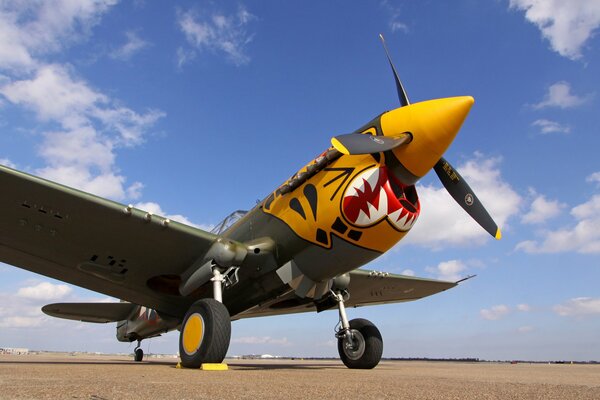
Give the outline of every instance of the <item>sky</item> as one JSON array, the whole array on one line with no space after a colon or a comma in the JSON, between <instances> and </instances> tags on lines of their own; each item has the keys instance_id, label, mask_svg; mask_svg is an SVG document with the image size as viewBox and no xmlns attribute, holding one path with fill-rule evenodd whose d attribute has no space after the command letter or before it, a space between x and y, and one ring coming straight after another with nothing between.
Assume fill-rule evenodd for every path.
<instances>
[{"instance_id":1,"label":"sky","mask_svg":"<svg viewBox=\"0 0 600 400\"><path fill-rule=\"evenodd\" d=\"M329 145L331 136L352 132L382 112L398 107L395 84L377 34L383 33L411 102L462 95L474 96L475 105L445 157L461 172L503 231L502 241L495 241L464 214L431 173L417 184L422 207L419 221L403 241L366 268L452 281L474 274L478 275L453 289L417 302L349 309L350 318L368 318L378 326L384 338L384 357L473 357L496 360L600 360L600 163L596 154L600 145L600 0L388 1L178 1L166 2L101 0L0 1L0 163L209 230L233 210L248 209ZM116 342L114 324L88 324L47 317L39 310L44 304L61 301L108 301L105 296L0 263L0 346L63 351L131 352L135 345ZM263 354L303 356L337 356L334 328L339 316L335 311L234 321L229 354ZM176 332L142 342L144 351L176 354L178 337Z\"/></svg>"}]
</instances>

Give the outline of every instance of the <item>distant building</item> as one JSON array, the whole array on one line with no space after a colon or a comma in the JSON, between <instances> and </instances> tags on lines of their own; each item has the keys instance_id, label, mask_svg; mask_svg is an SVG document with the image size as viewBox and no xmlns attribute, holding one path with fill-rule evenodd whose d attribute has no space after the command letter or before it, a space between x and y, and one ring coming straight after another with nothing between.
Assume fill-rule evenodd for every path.
<instances>
[{"instance_id":1,"label":"distant building","mask_svg":"<svg viewBox=\"0 0 600 400\"><path fill-rule=\"evenodd\" d=\"M239 359L274 359L281 358L281 356L276 356L268 354L256 355L258 354L252 354L250 355L234 356L230 358Z\"/></svg>"},{"instance_id":2,"label":"distant building","mask_svg":"<svg viewBox=\"0 0 600 400\"><path fill-rule=\"evenodd\" d=\"M29 349L25 348L0 348L0 354L22 355L25 355L29 353Z\"/></svg>"}]
</instances>

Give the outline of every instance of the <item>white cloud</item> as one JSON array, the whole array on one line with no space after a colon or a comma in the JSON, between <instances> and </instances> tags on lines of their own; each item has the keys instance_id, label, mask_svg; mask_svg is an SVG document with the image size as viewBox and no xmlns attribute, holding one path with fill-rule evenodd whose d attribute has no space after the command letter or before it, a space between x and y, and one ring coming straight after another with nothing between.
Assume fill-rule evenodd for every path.
<instances>
[{"instance_id":1,"label":"white cloud","mask_svg":"<svg viewBox=\"0 0 600 400\"><path fill-rule=\"evenodd\" d=\"M44 317L31 317L13 316L8 317L0 317L0 327L5 328L32 328L41 326L44 320Z\"/></svg>"},{"instance_id":2,"label":"white cloud","mask_svg":"<svg viewBox=\"0 0 600 400\"><path fill-rule=\"evenodd\" d=\"M48 165L34 172L44 177L98 195L115 199L139 198L141 185L138 181L129 187L125 186L126 178L120 174L116 165L115 149L121 147L131 147L143 142L144 133L165 113L154 110L141 114L122 106L105 95L93 89L83 80L73 77L70 69L61 65L51 64L40 67L32 78L13 81L0 86L0 93L13 103L24 107L34 112L41 121L59 124L62 129L43 133L43 140L38 150Z\"/></svg>"},{"instance_id":3,"label":"white cloud","mask_svg":"<svg viewBox=\"0 0 600 400\"><path fill-rule=\"evenodd\" d=\"M115 4L118 0L105 0L83 1L62 0L50 1L23 0L18 2L0 2L0 68L14 71L18 73L31 70L40 64L38 57L59 51L66 46L87 36L94 25L98 22L100 17Z\"/></svg>"},{"instance_id":4,"label":"white cloud","mask_svg":"<svg viewBox=\"0 0 600 400\"><path fill-rule=\"evenodd\" d=\"M595 31L600 25L600 2L593 0L510 0L509 7L525 11L525 18L539 28L543 37L549 41L552 49L562 56L575 60L582 57L582 49L586 42L593 36Z\"/></svg>"},{"instance_id":5,"label":"white cloud","mask_svg":"<svg viewBox=\"0 0 600 400\"><path fill-rule=\"evenodd\" d=\"M1 158L0 161L0 165L2 165L6 166L10 168L16 169L17 168L15 164L10 160L6 158Z\"/></svg>"},{"instance_id":6,"label":"white cloud","mask_svg":"<svg viewBox=\"0 0 600 400\"><path fill-rule=\"evenodd\" d=\"M407 33L409 30L407 25L401 22L396 20L392 20L390 23L390 28L392 32L401 31L405 33Z\"/></svg>"},{"instance_id":7,"label":"white cloud","mask_svg":"<svg viewBox=\"0 0 600 400\"><path fill-rule=\"evenodd\" d=\"M586 176L586 181L592 183L596 183L594 184L600 185L600 171L590 174L587 178Z\"/></svg>"},{"instance_id":8,"label":"white cloud","mask_svg":"<svg viewBox=\"0 0 600 400\"><path fill-rule=\"evenodd\" d=\"M62 298L66 296L71 292L71 288L66 285L57 285L46 282L42 282L37 285L22 287L17 290L16 293L0 293L0 327L5 328L33 328L42 326L49 318L41 312L41 306L46 302Z\"/></svg>"},{"instance_id":9,"label":"white cloud","mask_svg":"<svg viewBox=\"0 0 600 400\"><path fill-rule=\"evenodd\" d=\"M554 312L561 316L582 316L587 315L600 314L600 298L582 297L577 298L573 298L562 304L557 305L553 308Z\"/></svg>"},{"instance_id":10,"label":"white cloud","mask_svg":"<svg viewBox=\"0 0 600 400\"><path fill-rule=\"evenodd\" d=\"M270 344L274 345L287 346L291 345L291 342L286 337L280 338L273 338L269 336L255 337L257 336L251 336L247 337L232 338L231 343L240 344Z\"/></svg>"},{"instance_id":11,"label":"white cloud","mask_svg":"<svg viewBox=\"0 0 600 400\"><path fill-rule=\"evenodd\" d=\"M585 254L596 254L600 253L600 231L597 226L600 226L600 195L594 195L590 200L573 208L570 213L576 221L575 225L556 230L542 232L542 238L540 241L528 240L518 243L515 249L524 251L528 253L548 253L575 252Z\"/></svg>"},{"instance_id":12,"label":"white cloud","mask_svg":"<svg viewBox=\"0 0 600 400\"><path fill-rule=\"evenodd\" d=\"M430 273L435 274L435 278L446 281L457 281L460 279L464 278L464 274L461 273L467 269L466 265L462 262L458 260L452 260L439 263L437 267L426 267L425 270Z\"/></svg>"},{"instance_id":13,"label":"white cloud","mask_svg":"<svg viewBox=\"0 0 600 400\"><path fill-rule=\"evenodd\" d=\"M57 120L68 126L79 126L82 122L81 115L90 114L95 104L102 104L108 101L107 97L91 89L81 80L71 77L67 68L54 64L39 67L32 79L15 80L0 87L0 93L6 97L11 103L22 105L34 111L42 121Z\"/></svg>"},{"instance_id":14,"label":"white cloud","mask_svg":"<svg viewBox=\"0 0 600 400\"><path fill-rule=\"evenodd\" d=\"M408 26L400 20L401 12L400 8L395 5L393 5L387 0L382 0L381 5L389 16L389 23L388 23L390 31L393 33L400 31L406 34L409 30Z\"/></svg>"},{"instance_id":15,"label":"white cloud","mask_svg":"<svg viewBox=\"0 0 600 400\"><path fill-rule=\"evenodd\" d=\"M532 309L530 305L526 304L518 304L517 306L517 310L523 312L530 312Z\"/></svg>"},{"instance_id":16,"label":"white cloud","mask_svg":"<svg viewBox=\"0 0 600 400\"><path fill-rule=\"evenodd\" d=\"M61 331L66 328L71 329L75 326L73 322L47 316L41 310L42 306L49 303L66 298L71 301L105 301L105 298L87 298L83 299L75 296L70 286L62 284L55 284L45 281L41 282L31 283L27 286L20 287L14 292L9 293L5 292L0 292L0 327L16 329L25 328L38 328L43 329L47 332L55 330L59 336Z\"/></svg>"},{"instance_id":17,"label":"white cloud","mask_svg":"<svg viewBox=\"0 0 600 400\"><path fill-rule=\"evenodd\" d=\"M126 197L130 199L136 200L140 198L143 190L144 186L141 182L134 182L132 185L127 188L126 193Z\"/></svg>"},{"instance_id":18,"label":"white cloud","mask_svg":"<svg viewBox=\"0 0 600 400\"><path fill-rule=\"evenodd\" d=\"M72 289L68 286L63 284L54 284L47 282L43 282L34 286L22 287L17 292L17 296L30 299L39 300L56 300L64 297L71 293Z\"/></svg>"},{"instance_id":19,"label":"white cloud","mask_svg":"<svg viewBox=\"0 0 600 400\"><path fill-rule=\"evenodd\" d=\"M127 41L121 46L110 53L110 57L117 60L125 61L129 60L137 53L151 45L148 42L139 37L138 33L134 31L127 31L125 33Z\"/></svg>"},{"instance_id":20,"label":"white cloud","mask_svg":"<svg viewBox=\"0 0 600 400\"><path fill-rule=\"evenodd\" d=\"M555 133L571 133L571 126L561 124L557 122L546 119L539 119L530 124L535 127L539 127L542 134Z\"/></svg>"},{"instance_id":21,"label":"white cloud","mask_svg":"<svg viewBox=\"0 0 600 400\"><path fill-rule=\"evenodd\" d=\"M443 187L417 185L421 206L420 218L401 244L416 244L434 248L456 245L476 245L484 243L489 236L454 200ZM474 159L458 166L458 170L474 191L497 224L502 229L506 226L507 220L518 212L521 201L521 197L516 193L508 183L503 180L499 168L500 158L486 158L480 154L476 153Z\"/></svg>"},{"instance_id":22,"label":"white cloud","mask_svg":"<svg viewBox=\"0 0 600 400\"><path fill-rule=\"evenodd\" d=\"M178 11L177 22L192 49L186 50L180 47L177 51L177 57L179 66L194 58L197 52L205 51L222 52L236 65L241 65L250 62L250 57L246 54L245 47L253 40L253 35L247 32L247 25L256 18L240 5L236 14L228 15L214 12L209 15L200 15L194 11Z\"/></svg>"},{"instance_id":23,"label":"white cloud","mask_svg":"<svg viewBox=\"0 0 600 400\"><path fill-rule=\"evenodd\" d=\"M510 308L505 305L496 305L488 309L484 309L480 310L480 314L482 318L489 320L498 320L504 317L510 313Z\"/></svg>"},{"instance_id":24,"label":"white cloud","mask_svg":"<svg viewBox=\"0 0 600 400\"><path fill-rule=\"evenodd\" d=\"M143 143L145 133L165 114L154 109L139 114L92 87L88 82L77 76L72 66L48 62L46 58L73 43L89 36L92 27L97 24L101 16L115 4L117 0L97 0L82 2L63 0L48 2L26 0L19 2L0 2L0 70L5 73L0 81L0 95L10 102L34 113L43 124L40 130L42 138L38 151L46 165L32 172L47 178L102 196L120 200L127 198L139 198L142 184L137 182L127 186L126 179L117 168L115 150L121 147L130 147ZM130 37L129 45L122 55L140 48L135 35Z\"/></svg>"},{"instance_id":25,"label":"white cloud","mask_svg":"<svg viewBox=\"0 0 600 400\"><path fill-rule=\"evenodd\" d=\"M586 103L592 98L592 94L588 94L584 96L579 96L571 93L571 87L569 83L565 81L561 81L553 84L548 88L548 91L541 102L537 103L532 106L535 109L541 109L553 107L564 109L574 108Z\"/></svg>"},{"instance_id":26,"label":"white cloud","mask_svg":"<svg viewBox=\"0 0 600 400\"><path fill-rule=\"evenodd\" d=\"M406 269L401 272L402 275L411 276L416 276L415 271L414 271L410 269Z\"/></svg>"},{"instance_id":27,"label":"white cloud","mask_svg":"<svg viewBox=\"0 0 600 400\"><path fill-rule=\"evenodd\" d=\"M521 221L526 224L540 224L556 216L560 215L562 209L566 208L566 205L555 200L548 200L542 195L538 195L531 204L530 211L523 215Z\"/></svg>"},{"instance_id":28,"label":"white cloud","mask_svg":"<svg viewBox=\"0 0 600 400\"><path fill-rule=\"evenodd\" d=\"M184 49L183 47L179 47L176 52L177 62L178 67L180 67L194 59L196 57L196 53L194 50L190 49Z\"/></svg>"}]
</instances>

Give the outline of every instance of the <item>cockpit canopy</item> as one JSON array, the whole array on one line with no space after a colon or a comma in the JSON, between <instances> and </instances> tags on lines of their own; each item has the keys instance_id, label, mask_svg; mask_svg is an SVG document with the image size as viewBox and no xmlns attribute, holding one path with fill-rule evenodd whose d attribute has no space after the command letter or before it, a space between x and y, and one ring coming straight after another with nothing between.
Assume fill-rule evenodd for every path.
<instances>
[{"instance_id":1,"label":"cockpit canopy","mask_svg":"<svg viewBox=\"0 0 600 400\"><path fill-rule=\"evenodd\" d=\"M211 230L210 233L217 234L215 235L220 235L249 212L245 210L238 210L231 213Z\"/></svg>"}]
</instances>

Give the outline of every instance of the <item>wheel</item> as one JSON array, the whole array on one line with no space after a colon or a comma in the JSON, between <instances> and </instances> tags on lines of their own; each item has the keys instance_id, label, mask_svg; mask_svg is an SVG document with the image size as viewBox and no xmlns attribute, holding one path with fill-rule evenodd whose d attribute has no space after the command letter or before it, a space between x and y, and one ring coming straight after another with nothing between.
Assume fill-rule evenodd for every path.
<instances>
[{"instance_id":1,"label":"wheel","mask_svg":"<svg viewBox=\"0 0 600 400\"><path fill-rule=\"evenodd\" d=\"M140 348L136 348L134 352L134 361L139 362L141 362L144 354L142 349Z\"/></svg>"},{"instance_id":2,"label":"wheel","mask_svg":"<svg viewBox=\"0 0 600 400\"><path fill-rule=\"evenodd\" d=\"M382 356L383 348L383 341L380 332L374 324L365 319L352 319L349 323L353 338L352 343L348 343L346 336L341 336L338 340L338 349L340 357L343 362L348 368L355 369L371 369L377 366Z\"/></svg>"},{"instance_id":3,"label":"wheel","mask_svg":"<svg viewBox=\"0 0 600 400\"><path fill-rule=\"evenodd\" d=\"M199 300L192 304L185 316L181 328L179 343L179 347L181 362L181 366L188 368L198 368L204 363L221 363L225 357L229 346L231 333L231 324L229 312L223 304L213 299L208 298Z\"/></svg>"}]
</instances>

